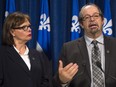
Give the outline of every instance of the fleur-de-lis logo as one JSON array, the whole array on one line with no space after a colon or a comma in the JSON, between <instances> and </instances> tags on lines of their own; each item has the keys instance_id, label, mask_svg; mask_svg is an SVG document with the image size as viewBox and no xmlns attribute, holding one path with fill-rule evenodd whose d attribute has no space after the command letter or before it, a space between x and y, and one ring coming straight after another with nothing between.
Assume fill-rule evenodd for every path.
<instances>
[{"instance_id":1,"label":"fleur-de-lis logo","mask_svg":"<svg viewBox=\"0 0 116 87\"><path fill-rule=\"evenodd\" d=\"M105 18L104 17L104 21L103 30L104 34L109 35L109 36L112 35L112 28L111 30L112 24L112 19L109 20L109 21Z\"/></svg>"},{"instance_id":2,"label":"fleur-de-lis logo","mask_svg":"<svg viewBox=\"0 0 116 87\"><path fill-rule=\"evenodd\" d=\"M9 12L7 11L5 11L5 16L6 18L9 14Z\"/></svg>"},{"instance_id":3,"label":"fleur-de-lis logo","mask_svg":"<svg viewBox=\"0 0 116 87\"><path fill-rule=\"evenodd\" d=\"M47 32L50 32L50 18L46 16L45 12L44 15L43 13L40 17L40 21L39 30L43 30L42 29L49 31Z\"/></svg>"},{"instance_id":4,"label":"fleur-de-lis logo","mask_svg":"<svg viewBox=\"0 0 116 87\"><path fill-rule=\"evenodd\" d=\"M78 18L75 14L72 18L72 23L71 32L76 32L80 33L81 31L80 26L79 28L79 23Z\"/></svg>"}]
</instances>

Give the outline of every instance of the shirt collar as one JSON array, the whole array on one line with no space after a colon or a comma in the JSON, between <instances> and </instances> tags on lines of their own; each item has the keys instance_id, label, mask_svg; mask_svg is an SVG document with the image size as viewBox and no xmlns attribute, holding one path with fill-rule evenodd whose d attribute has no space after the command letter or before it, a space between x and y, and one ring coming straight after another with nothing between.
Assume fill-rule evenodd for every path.
<instances>
[{"instance_id":1,"label":"shirt collar","mask_svg":"<svg viewBox=\"0 0 116 87\"><path fill-rule=\"evenodd\" d=\"M94 39L91 38L85 35L85 37L84 35L86 43L88 46L91 45L91 43ZM103 40L103 34L97 38L96 39L99 43L100 44L104 44L104 40L103 42L104 38Z\"/></svg>"},{"instance_id":2,"label":"shirt collar","mask_svg":"<svg viewBox=\"0 0 116 87\"><path fill-rule=\"evenodd\" d=\"M26 45L26 51L25 49L24 55L27 55L29 53L29 49ZM14 49L19 53L20 52L13 44Z\"/></svg>"}]
</instances>

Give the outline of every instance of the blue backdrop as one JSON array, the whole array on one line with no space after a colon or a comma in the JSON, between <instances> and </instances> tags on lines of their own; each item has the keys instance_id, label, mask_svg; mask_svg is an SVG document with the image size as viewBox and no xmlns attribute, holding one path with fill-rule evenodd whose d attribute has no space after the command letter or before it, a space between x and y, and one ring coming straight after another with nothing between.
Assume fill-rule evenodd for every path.
<instances>
[{"instance_id":1,"label":"blue backdrop","mask_svg":"<svg viewBox=\"0 0 116 87\"><path fill-rule=\"evenodd\" d=\"M80 29L78 25L78 12L79 12L81 7L87 3L90 2L95 3L100 7L103 12L104 13L110 13L106 19L104 27L105 34L108 35L115 37L116 37L116 16L116 9L115 11L116 5L116 0L0 0L0 37L1 37L2 29L5 16L5 11L8 10L10 5L7 5L12 1L14 1L15 7L15 11L20 11L29 14L29 15L31 18L32 31L33 37L31 41L29 41L28 46L35 49L37 48L37 42L41 41L44 43L39 44L40 46L52 62L53 68L53 72L55 72L57 67L58 59L58 57L60 53L61 48L64 42L66 42L77 38L84 34L83 33L82 29L80 32ZM108 7L109 11L105 12L105 9ZM1 39L0 40L0 47L1 45ZM45 46L40 45L42 44L45 44ZM109 4L106 6L105 8L105 4ZM40 26L44 26L46 27L41 27L40 29ZM42 37L39 39L38 41L38 37ZM47 8L47 14L46 12L45 8L46 10ZM40 30L45 30L43 31L38 31ZM44 14L45 12L45 15L41 15ZM8 8L8 9L6 8L7 6ZM47 30L50 29L50 31ZM73 29L73 31L70 30ZM45 38L46 40L46 41L44 40ZM8 3L6 2L9 1ZM112 25L111 23L112 20ZM79 35L74 35L77 34ZM48 31L45 31L46 30ZM46 42L43 42L44 41ZM49 48L46 48L47 47Z\"/></svg>"}]
</instances>

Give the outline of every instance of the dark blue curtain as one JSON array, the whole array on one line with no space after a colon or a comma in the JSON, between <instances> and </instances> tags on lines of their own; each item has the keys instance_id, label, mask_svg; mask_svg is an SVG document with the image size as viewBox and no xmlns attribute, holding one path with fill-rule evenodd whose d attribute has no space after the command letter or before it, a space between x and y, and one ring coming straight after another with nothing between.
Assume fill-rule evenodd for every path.
<instances>
[{"instance_id":1,"label":"dark blue curtain","mask_svg":"<svg viewBox=\"0 0 116 87\"><path fill-rule=\"evenodd\" d=\"M61 47L63 42L69 41L70 37L70 32L71 22L70 18L71 20L71 0L62 0L64 1L60 0L52 0L50 1L51 5L50 7L51 15L51 25L52 23L51 27L52 31L50 32L52 32L52 36L51 40L53 41L52 45L53 47L52 52L53 64L55 68L57 65L58 60L57 62L57 60L60 52Z\"/></svg>"},{"instance_id":2,"label":"dark blue curtain","mask_svg":"<svg viewBox=\"0 0 116 87\"><path fill-rule=\"evenodd\" d=\"M51 29L51 60L53 63L53 71L55 72L57 67L58 61L58 57L60 53L61 48L64 42L70 41L70 32L71 26L72 4L72 0L48 0L49 4L50 17ZM36 49L36 44L38 33L39 20L40 14L40 0L15 0L16 7L16 11L20 11L29 14L29 15L31 18L32 31L33 37L31 41L28 44L29 47L32 48ZM113 37L116 37L116 21L115 23L116 17L116 9L115 11L116 5L116 0L110 0L111 9L113 24ZM0 38L1 38L2 30L4 19L5 12L6 0L0 0ZM94 3L96 3L104 12L104 8L103 5L105 0L78 0L79 4L79 10L85 4L89 2ZM0 47L1 45L1 39L0 40Z\"/></svg>"}]
</instances>

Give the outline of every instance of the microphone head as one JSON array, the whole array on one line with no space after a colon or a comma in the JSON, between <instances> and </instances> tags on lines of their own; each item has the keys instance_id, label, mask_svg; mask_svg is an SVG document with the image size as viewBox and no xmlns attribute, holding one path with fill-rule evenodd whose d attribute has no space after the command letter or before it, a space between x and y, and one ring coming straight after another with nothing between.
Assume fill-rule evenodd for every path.
<instances>
[{"instance_id":1,"label":"microphone head","mask_svg":"<svg viewBox=\"0 0 116 87\"><path fill-rule=\"evenodd\" d=\"M101 68L101 64L98 60L96 63L96 65L100 68Z\"/></svg>"},{"instance_id":2,"label":"microphone head","mask_svg":"<svg viewBox=\"0 0 116 87\"><path fill-rule=\"evenodd\" d=\"M97 60L96 64L99 69L104 73L103 68L102 70L101 63L98 61Z\"/></svg>"}]
</instances>

